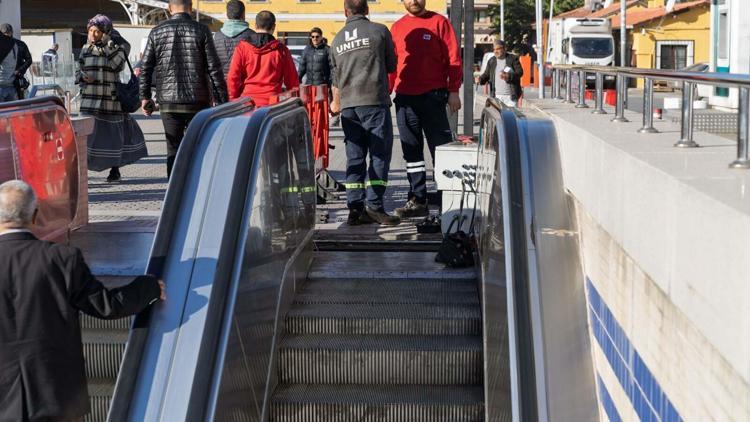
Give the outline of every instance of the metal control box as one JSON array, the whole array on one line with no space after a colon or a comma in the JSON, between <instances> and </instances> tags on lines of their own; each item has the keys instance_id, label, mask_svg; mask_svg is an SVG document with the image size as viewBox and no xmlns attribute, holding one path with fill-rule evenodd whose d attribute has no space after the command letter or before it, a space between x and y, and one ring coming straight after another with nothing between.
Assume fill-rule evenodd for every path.
<instances>
[{"instance_id":1,"label":"metal control box","mask_svg":"<svg viewBox=\"0 0 750 422\"><path fill-rule=\"evenodd\" d=\"M475 196L473 192L476 185L476 172L478 156L478 144L474 142L469 143L453 142L436 147L434 176L438 191L442 191L442 207L441 226L443 233L447 232L452 222L456 221L450 231L459 229L458 219L461 218L460 229L468 233L475 203ZM462 217L460 210L462 196L463 198L463 212Z\"/></svg>"}]
</instances>

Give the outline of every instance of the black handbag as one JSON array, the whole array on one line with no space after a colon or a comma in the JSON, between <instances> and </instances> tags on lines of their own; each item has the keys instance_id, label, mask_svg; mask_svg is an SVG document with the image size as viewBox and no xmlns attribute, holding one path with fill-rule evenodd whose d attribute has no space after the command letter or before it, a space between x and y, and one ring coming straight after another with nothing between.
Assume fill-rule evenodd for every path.
<instances>
[{"instance_id":1,"label":"black handbag","mask_svg":"<svg viewBox=\"0 0 750 422\"><path fill-rule=\"evenodd\" d=\"M138 110L141 104L139 96L139 84L129 60L126 55L126 61L131 73L130 76L130 80L126 84L118 81L115 83L116 87L116 93L117 99L120 103L123 111L128 113L132 113Z\"/></svg>"},{"instance_id":2,"label":"black handbag","mask_svg":"<svg viewBox=\"0 0 750 422\"><path fill-rule=\"evenodd\" d=\"M28 80L23 76L19 76L14 79L14 87L17 89L21 90L25 90L29 88L30 84Z\"/></svg>"}]
</instances>

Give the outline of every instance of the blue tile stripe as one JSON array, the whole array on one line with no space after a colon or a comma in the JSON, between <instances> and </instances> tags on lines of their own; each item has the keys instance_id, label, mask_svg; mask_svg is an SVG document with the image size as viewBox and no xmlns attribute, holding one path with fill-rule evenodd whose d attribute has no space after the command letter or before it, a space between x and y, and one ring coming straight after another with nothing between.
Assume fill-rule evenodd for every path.
<instances>
[{"instance_id":1,"label":"blue tile stripe","mask_svg":"<svg viewBox=\"0 0 750 422\"><path fill-rule=\"evenodd\" d=\"M618 380L631 402L640 420L645 421L677 422L682 420L678 412L638 353L588 277L587 284L590 318L593 333Z\"/></svg>"},{"instance_id":2,"label":"blue tile stripe","mask_svg":"<svg viewBox=\"0 0 750 422\"><path fill-rule=\"evenodd\" d=\"M597 372L597 381L600 399L603 407L608 418L609 422L622 422L622 419L619 414L617 410L613 400L603 381Z\"/></svg>"}]
</instances>

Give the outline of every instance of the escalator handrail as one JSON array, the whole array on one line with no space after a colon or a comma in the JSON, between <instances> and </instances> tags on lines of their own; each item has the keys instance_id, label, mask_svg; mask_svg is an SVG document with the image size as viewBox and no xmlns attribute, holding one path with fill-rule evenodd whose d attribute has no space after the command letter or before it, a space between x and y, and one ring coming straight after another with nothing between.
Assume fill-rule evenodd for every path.
<instances>
[{"instance_id":1,"label":"escalator handrail","mask_svg":"<svg viewBox=\"0 0 750 422\"><path fill-rule=\"evenodd\" d=\"M180 146L171 175L171 181L167 190L155 236L146 272L161 278L164 272L164 267L174 233L175 224L182 202L185 185L182 181L186 180L191 167L191 160L178 157L192 157L204 131L215 121L222 118L237 116L254 109L255 105L248 97L236 101L202 111L196 115L190 125ZM153 307L150 307L135 317L127 342L108 416L109 421L128 420L144 351L149 335L149 324ZM262 121L287 109L294 105L299 105L299 99L293 99L272 106L256 110L253 116L262 117ZM226 227L233 226L232 221L238 219L235 202L230 202ZM254 157L254 143L249 146L243 145L242 154L250 154L249 159ZM235 192L243 189L233 189L232 201L236 200Z\"/></svg>"}]
</instances>

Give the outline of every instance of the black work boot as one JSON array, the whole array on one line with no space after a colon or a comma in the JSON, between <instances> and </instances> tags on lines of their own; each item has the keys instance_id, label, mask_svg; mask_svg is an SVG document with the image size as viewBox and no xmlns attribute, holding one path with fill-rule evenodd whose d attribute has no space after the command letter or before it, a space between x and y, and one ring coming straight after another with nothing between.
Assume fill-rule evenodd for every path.
<instances>
[{"instance_id":1,"label":"black work boot","mask_svg":"<svg viewBox=\"0 0 750 422\"><path fill-rule=\"evenodd\" d=\"M365 213L371 220L377 223L382 225L393 226L400 224L401 219L397 216L391 215L387 213L382 209L374 209L367 207Z\"/></svg>"},{"instance_id":2,"label":"black work boot","mask_svg":"<svg viewBox=\"0 0 750 422\"><path fill-rule=\"evenodd\" d=\"M367 214L364 210L360 209L350 209L349 215L347 219L347 224L352 226L357 225L365 224L369 224L374 222Z\"/></svg>"},{"instance_id":3,"label":"black work boot","mask_svg":"<svg viewBox=\"0 0 750 422\"><path fill-rule=\"evenodd\" d=\"M415 198L410 198L406 203L404 207L396 208L394 213L401 218L420 217L424 217L429 215L429 210L426 203L422 204L422 203L417 202Z\"/></svg>"}]
</instances>

